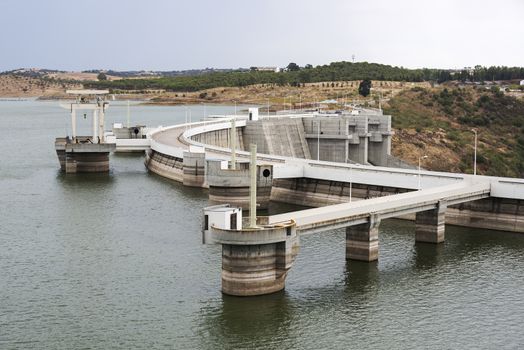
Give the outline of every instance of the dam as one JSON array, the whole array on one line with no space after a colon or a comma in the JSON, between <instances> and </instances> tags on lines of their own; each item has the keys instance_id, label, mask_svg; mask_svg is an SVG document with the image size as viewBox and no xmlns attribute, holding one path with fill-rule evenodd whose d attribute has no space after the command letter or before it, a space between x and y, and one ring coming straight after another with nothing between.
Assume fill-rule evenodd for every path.
<instances>
[{"instance_id":1,"label":"dam","mask_svg":"<svg viewBox=\"0 0 524 350\"><path fill-rule=\"evenodd\" d=\"M345 259L347 246L345 227L307 235L297 231L299 249L285 279L285 290L258 297L233 297L221 292L222 245L202 245L203 208L209 205L209 190L184 185L157 175L143 167L143 156L116 152L109 155L111 168L108 174L67 174L60 171L53 143L55 137L65 135L64 121L70 122L69 114L54 101L1 101L2 118L9 126L2 159L5 166L0 173L2 232L0 236L3 264L0 273L3 323L2 347L67 348L144 348L165 347L213 349L219 346L233 348L259 347L348 348L348 336L354 348L383 347L387 344L404 344L411 349L432 347L469 348L474 344L498 347L518 348L524 339L519 329L524 307L520 296L524 278L523 241L522 234L446 225L445 242L437 244L415 243L415 221L382 219L378 227L379 257L371 263ZM302 191L320 203L350 202L346 164L336 163L330 172L324 172L325 182L311 178L283 179L299 200ZM160 107L132 104L131 125L167 125L186 124L183 106ZM354 185L352 201L385 193L396 194L395 188ZM106 124L125 121L126 101L114 101L106 111ZM258 215L274 216L306 208L270 201L269 211L259 211ZM207 111L212 114L234 116L234 106L208 106ZM90 119L79 119L79 135L89 135L91 128ZM414 190L417 186L417 177L411 174L406 181ZM193 116L203 114L202 106L193 107ZM446 209L446 223L450 223L450 206ZM306 167L306 177L316 167ZM247 158L237 157L239 162L248 162ZM360 174L354 166L352 177Z\"/></svg>"},{"instance_id":2,"label":"dam","mask_svg":"<svg viewBox=\"0 0 524 350\"><path fill-rule=\"evenodd\" d=\"M286 275L298 253L300 236L340 228L346 228L346 259L371 262L379 259L379 229L381 220L397 217L415 220L416 242L437 244L445 241L445 224L524 233L524 180L427 171L414 167L391 155L391 117L374 111L360 114L297 114L260 117L257 109L251 109L246 117L216 116L200 122L167 127L151 133L151 148L147 153L145 163L150 171L193 187L209 188L210 207L205 210L203 242L222 244L222 291L227 294L244 296L267 294L284 288ZM238 221L239 209L250 209L250 214L266 207L269 201L297 204L316 208L266 217L256 217L256 224ZM248 145L257 145L256 170L247 160L250 155L246 150ZM256 206L250 203L249 188L257 189ZM216 222L208 220L212 216L220 219ZM218 210L221 215L211 215Z\"/></svg>"}]
</instances>

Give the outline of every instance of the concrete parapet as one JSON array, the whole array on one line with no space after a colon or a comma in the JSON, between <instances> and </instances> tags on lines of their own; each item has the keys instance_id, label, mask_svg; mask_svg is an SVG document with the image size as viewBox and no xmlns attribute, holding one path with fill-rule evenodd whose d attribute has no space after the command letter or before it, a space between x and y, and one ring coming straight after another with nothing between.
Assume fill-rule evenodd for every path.
<instances>
[{"instance_id":1,"label":"concrete parapet","mask_svg":"<svg viewBox=\"0 0 524 350\"><path fill-rule=\"evenodd\" d=\"M200 134L193 135L191 138L192 140L203 144L207 144L211 145L225 148L229 148L231 144L231 134L229 129L220 129L222 130L217 130L205 132ZM244 150L244 144L243 127L236 127L236 140L237 150Z\"/></svg>"},{"instance_id":2,"label":"concrete parapet","mask_svg":"<svg viewBox=\"0 0 524 350\"><path fill-rule=\"evenodd\" d=\"M296 225L294 221L282 223L255 228L239 230L225 230L212 227L211 232L214 242L222 244L222 292L229 295L242 296L253 296L273 293L284 289L286 276L294 261L299 249L299 240L296 234Z\"/></svg>"},{"instance_id":3,"label":"concrete parapet","mask_svg":"<svg viewBox=\"0 0 524 350\"><path fill-rule=\"evenodd\" d=\"M416 213L416 217L415 221L416 227L416 242L437 243L444 242L445 236L445 217L447 206L445 202L439 202L438 207L435 209Z\"/></svg>"},{"instance_id":4,"label":"concrete parapet","mask_svg":"<svg viewBox=\"0 0 524 350\"><path fill-rule=\"evenodd\" d=\"M370 262L373 261L378 260L378 233L380 222L380 220L377 215L371 215L368 222L363 224L352 226L346 228L346 260L354 260Z\"/></svg>"},{"instance_id":5,"label":"concrete parapet","mask_svg":"<svg viewBox=\"0 0 524 350\"><path fill-rule=\"evenodd\" d=\"M240 207L245 210L249 210L249 188L250 184L249 167L249 163L238 163L236 169L230 169L224 166L222 161L207 160L207 183L209 187L209 202L211 205L218 204L229 204L236 207ZM264 210L268 207L270 198L273 178L273 169L272 165L257 165L257 207Z\"/></svg>"}]
</instances>

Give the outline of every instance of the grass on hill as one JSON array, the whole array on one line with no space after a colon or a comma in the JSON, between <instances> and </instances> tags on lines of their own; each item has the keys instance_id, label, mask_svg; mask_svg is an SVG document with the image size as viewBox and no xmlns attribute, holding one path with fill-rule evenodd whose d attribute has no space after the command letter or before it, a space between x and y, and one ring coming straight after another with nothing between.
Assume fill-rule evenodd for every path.
<instances>
[{"instance_id":1,"label":"grass on hill","mask_svg":"<svg viewBox=\"0 0 524 350\"><path fill-rule=\"evenodd\" d=\"M496 88L487 90L483 87L454 88L450 87L427 89L417 87L400 93L390 100L385 110L386 114L391 114L393 126L397 131L393 143L393 154L417 165L419 156L428 155L425 166L433 170L456 171L473 173L474 145L474 128L478 133L477 170L479 174L524 178L524 101L506 95Z\"/></svg>"}]
</instances>

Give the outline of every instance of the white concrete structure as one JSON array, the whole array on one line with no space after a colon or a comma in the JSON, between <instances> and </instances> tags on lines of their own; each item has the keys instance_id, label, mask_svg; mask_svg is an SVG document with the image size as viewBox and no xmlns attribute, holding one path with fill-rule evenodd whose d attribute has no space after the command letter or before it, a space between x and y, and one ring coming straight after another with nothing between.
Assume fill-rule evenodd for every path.
<instances>
[{"instance_id":1,"label":"white concrete structure","mask_svg":"<svg viewBox=\"0 0 524 350\"><path fill-rule=\"evenodd\" d=\"M204 220L202 230L203 235L202 239L204 244L209 244L214 242L210 234L211 227L215 227L220 229L233 230L242 230L242 209L240 208L232 207L227 204L224 205L217 205L204 208Z\"/></svg>"}]
</instances>

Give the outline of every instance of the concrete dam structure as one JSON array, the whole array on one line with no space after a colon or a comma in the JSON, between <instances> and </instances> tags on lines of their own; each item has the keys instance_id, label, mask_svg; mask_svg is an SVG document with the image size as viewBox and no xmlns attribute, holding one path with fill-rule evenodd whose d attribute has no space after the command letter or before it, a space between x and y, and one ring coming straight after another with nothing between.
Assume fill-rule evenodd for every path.
<instances>
[{"instance_id":1,"label":"concrete dam structure","mask_svg":"<svg viewBox=\"0 0 524 350\"><path fill-rule=\"evenodd\" d=\"M373 261L379 259L379 233L381 220L396 217L415 219L415 241L435 244L445 241L445 223L475 227L524 233L524 180L427 171L411 168L390 156L391 144L390 117L381 115L335 115L309 114L258 118L241 117L232 122L233 117L214 118L201 122L163 128L151 134L151 148L147 153L145 163L150 171L180 182L209 189L211 207L206 209L206 218L203 223L204 239L209 243L222 244L222 289L224 293L243 296L266 294L284 288L286 275L296 255L300 236L340 228L346 228L346 258L350 260ZM236 207L247 208L249 201L248 179L250 170L247 148L248 144L256 144L259 151L256 156L255 185L259 191L257 201L263 209L268 200L304 205L317 208L259 218L256 225L232 225ZM217 203L230 204L230 208L221 208L219 216L212 214ZM385 166L393 163L406 168L393 168Z\"/></svg>"}]
</instances>

